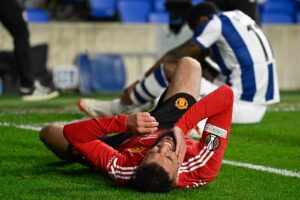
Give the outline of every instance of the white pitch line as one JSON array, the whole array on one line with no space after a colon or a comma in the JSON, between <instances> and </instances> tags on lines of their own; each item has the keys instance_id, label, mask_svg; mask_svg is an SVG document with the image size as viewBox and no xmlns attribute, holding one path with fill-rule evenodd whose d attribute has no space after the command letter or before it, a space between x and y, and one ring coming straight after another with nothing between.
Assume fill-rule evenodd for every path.
<instances>
[{"instance_id":1,"label":"white pitch line","mask_svg":"<svg viewBox=\"0 0 300 200\"><path fill-rule=\"evenodd\" d=\"M41 127L29 125L20 124L16 124L7 122L0 122L0 126L8 127L12 127L17 128L28 130L39 131L41 130Z\"/></svg>"},{"instance_id":2,"label":"white pitch line","mask_svg":"<svg viewBox=\"0 0 300 200\"><path fill-rule=\"evenodd\" d=\"M259 171L263 171L267 172L284 176L300 178L300 173L283 169L278 169L266 166L250 164L251 163L245 163L227 160L223 160L222 163L225 164L233 166L241 167L255 170ZM27 130L40 131L42 127L38 126L27 125L21 124L17 124L6 122L0 122L0 126L18 128ZM54 123L65 124L71 122L52 122Z\"/></svg>"},{"instance_id":3,"label":"white pitch line","mask_svg":"<svg viewBox=\"0 0 300 200\"><path fill-rule=\"evenodd\" d=\"M73 122L77 121L79 120L73 120L71 121L66 121L52 122L44 124L41 126L37 126L21 124L17 124L8 122L0 122L0 126L8 127L12 127L17 128L28 130L39 131L45 126L48 124L58 124L62 125Z\"/></svg>"},{"instance_id":4,"label":"white pitch line","mask_svg":"<svg viewBox=\"0 0 300 200\"><path fill-rule=\"evenodd\" d=\"M253 169L259 171L263 171L275 174L278 174L283 176L294 177L300 178L300 173L292 171L291 171L284 169L278 169L270 167L258 165L256 165L248 163L237 162L235 161L223 160L222 163L225 164L233 166L243 167L244 168Z\"/></svg>"}]
</instances>

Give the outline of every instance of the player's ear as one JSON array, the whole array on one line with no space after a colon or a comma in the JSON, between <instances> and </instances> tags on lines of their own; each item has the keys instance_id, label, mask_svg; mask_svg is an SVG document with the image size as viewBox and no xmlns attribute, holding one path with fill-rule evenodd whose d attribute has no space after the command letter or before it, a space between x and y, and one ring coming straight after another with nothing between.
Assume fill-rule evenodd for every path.
<instances>
[{"instance_id":1,"label":"player's ear","mask_svg":"<svg viewBox=\"0 0 300 200\"><path fill-rule=\"evenodd\" d=\"M200 16L199 20L201 25L203 23L209 18L207 16Z\"/></svg>"}]
</instances>

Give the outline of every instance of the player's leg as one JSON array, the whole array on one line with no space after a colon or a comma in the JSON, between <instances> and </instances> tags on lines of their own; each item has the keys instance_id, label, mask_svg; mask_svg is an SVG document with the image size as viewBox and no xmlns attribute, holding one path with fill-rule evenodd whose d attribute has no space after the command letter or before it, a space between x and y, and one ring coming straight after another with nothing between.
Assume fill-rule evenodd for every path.
<instances>
[{"instance_id":1,"label":"player's leg","mask_svg":"<svg viewBox=\"0 0 300 200\"><path fill-rule=\"evenodd\" d=\"M14 49L14 53L16 65L17 69L16 69L19 74L20 82L20 87L33 88L33 81L30 54L29 33L27 25L23 18L21 9L17 2L13 0L2 0L0 4L0 20L1 22L11 35L13 37Z\"/></svg>"},{"instance_id":2,"label":"player's leg","mask_svg":"<svg viewBox=\"0 0 300 200\"><path fill-rule=\"evenodd\" d=\"M201 82L202 73L200 63L196 60L190 57L183 57L183 58L179 60L178 65L175 71L175 73L170 83L164 99L165 100L178 93L186 93L192 96L196 99L200 98L199 97L199 94Z\"/></svg>"},{"instance_id":3,"label":"player's leg","mask_svg":"<svg viewBox=\"0 0 300 200\"><path fill-rule=\"evenodd\" d=\"M159 128L167 129L172 128L179 119L196 101L199 97L199 91L201 79L201 70L200 63L192 58L184 57L178 63L174 76L167 89L161 97L156 107L150 113L159 123Z\"/></svg>"},{"instance_id":4,"label":"player's leg","mask_svg":"<svg viewBox=\"0 0 300 200\"><path fill-rule=\"evenodd\" d=\"M238 124L242 124L259 123L263 118L267 109L267 106L265 105L259 105L255 104L252 102L248 102L239 100L235 100L234 102L233 109L233 114L232 123Z\"/></svg>"},{"instance_id":5,"label":"player's leg","mask_svg":"<svg viewBox=\"0 0 300 200\"><path fill-rule=\"evenodd\" d=\"M65 138L63 134L63 126L59 125L52 124L45 127L41 130L39 135L42 142L58 157L63 160L67 160L67 161L71 160L71 157L69 151L68 153L69 143Z\"/></svg>"},{"instance_id":6,"label":"player's leg","mask_svg":"<svg viewBox=\"0 0 300 200\"><path fill-rule=\"evenodd\" d=\"M138 106L140 106L142 111L143 107L149 110L152 104L150 103L160 96L168 85L173 75L176 68L176 64L170 64L166 65L161 65L155 68L152 68L143 78L127 87L124 91L121 97L112 101L102 101L91 99L80 99L78 102L78 107L83 111L90 116L95 117L111 116L122 113L126 113Z\"/></svg>"}]
</instances>

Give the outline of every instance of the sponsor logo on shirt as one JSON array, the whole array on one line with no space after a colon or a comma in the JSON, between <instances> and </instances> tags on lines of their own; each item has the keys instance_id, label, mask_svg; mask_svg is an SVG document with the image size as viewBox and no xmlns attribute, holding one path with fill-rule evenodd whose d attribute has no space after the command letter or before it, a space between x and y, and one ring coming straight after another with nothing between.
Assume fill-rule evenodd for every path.
<instances>
[{"instance_id":1,"label":"sponsor logo on shirt","mask_svg":"<svg viewBox=\"0 0 300 200\"><path fill-rule=\"evenodd\" d=\"M205 129L204 127L204 131L206 131L215 135L219 136L223 138L226 138L227 136L227 132L226 130L215 126L210 124L206 124Z\"/></svg>"},{"instance_id":2,"label":"sponsor logo on shirt","mask_svg":"<svg viewBox=\"0 0 300 200\"><path fill-rule=\"evenodd\" d=\"M142 152L147 148L140 146L138 147L133 147L128 149L129 152L134 153L138 153Z\"/></svg>"},{"instance_id":3,"label":"sponsor logo on shirt","mask_svg":"<svg viewBox=\"0 0 300 200\"><path fill-rule=\"evenodd\" d=\"M180 98L176 99L175 103L175 107L176 107L181 110L187 109L188 107L188 101L184 98Z\"/></svg>"}]
</instances>

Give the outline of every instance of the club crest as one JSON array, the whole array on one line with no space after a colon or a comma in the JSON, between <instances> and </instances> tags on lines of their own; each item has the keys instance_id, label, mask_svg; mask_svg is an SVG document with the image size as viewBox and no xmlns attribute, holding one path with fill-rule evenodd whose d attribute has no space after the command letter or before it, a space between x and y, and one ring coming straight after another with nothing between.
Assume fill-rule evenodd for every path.
<instances>
[{"instance_id":1,"label":"club crest","mask_svg":"<svg viewBox=\"0 0 300 200\"><path fill-rule=\"evenodd\" d=\"M188 101L184 98L180 98L176 99L175 103L175 107L176 107L181 110L187 109L188 107Z\"/></svg>"}]
</instances>

